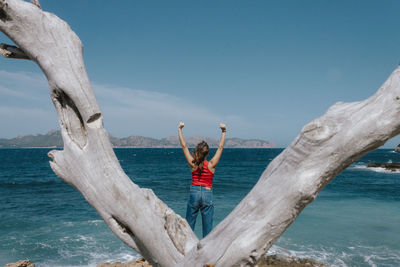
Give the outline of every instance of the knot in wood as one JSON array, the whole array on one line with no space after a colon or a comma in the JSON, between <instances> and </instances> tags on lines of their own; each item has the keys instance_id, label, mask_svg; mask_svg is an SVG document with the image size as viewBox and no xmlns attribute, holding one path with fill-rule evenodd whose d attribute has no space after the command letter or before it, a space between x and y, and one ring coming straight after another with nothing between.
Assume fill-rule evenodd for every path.
<instances>
[{"instance_id":1,"label":"knot in wood","mask_svg":"<svg viewBox=\"0 0 400 267\"><path fill-rule=\"evenodd\" d=\"M335 132L335 128L333 124L327 120L321 121L320 119L316 119L310 123L305 126L304 127L302 131L303 136L310 140L310 141L319 142L319 143L329 139L333 136Z\"/></svg>"}]
</instances>

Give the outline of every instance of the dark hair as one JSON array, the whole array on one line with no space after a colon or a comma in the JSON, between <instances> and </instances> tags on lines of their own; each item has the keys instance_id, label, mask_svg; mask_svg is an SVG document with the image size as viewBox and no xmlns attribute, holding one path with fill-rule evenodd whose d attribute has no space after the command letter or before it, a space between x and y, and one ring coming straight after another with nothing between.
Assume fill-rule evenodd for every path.
<instances>
[{"instance_id":1,"label":"dark hair","mask_svg":"<svg viewBox=\"0 0 400 267\"><path fill-rule=\"evenodd\" d=\"M201 141L195 148L194 152L193 157L194 158L192 162L193 163L197 166L196 170L202 170L203 166L203 162L208 154L209 154L209 148L208 144L204 141Z\"/></svg>"}]
</instances>

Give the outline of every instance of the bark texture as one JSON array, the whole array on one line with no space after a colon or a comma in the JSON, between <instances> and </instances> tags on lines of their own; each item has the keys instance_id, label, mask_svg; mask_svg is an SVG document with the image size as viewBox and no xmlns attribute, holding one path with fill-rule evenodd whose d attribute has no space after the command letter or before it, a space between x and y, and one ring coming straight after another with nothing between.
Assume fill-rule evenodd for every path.
<instances>
[{"instance_id":1,"label":"bark texture","mask_svg":"<svg viewBox=\"0 0 400 267\"><path fill-rule=\"evenodd\" d=\"M400 133L400 68L396 69L375 95L363 101L351 103L336 103L324 115L305 126L292 144L270 163L255 186L226 219L221 222L207 237L199 241L185 220L171 210L149 189L139 188L123 171L114 153L106 131L103 127L102 116L84 66L81 41L65 22L52 14L41 10L39 1L26 2L21 0L0 0L0 30L11 38L18 47L1 46L0 51L4 56L31 59L39 65L48 79L51 97L58 114L64 145L63 151L50 151L51 167L59 177L76 188L97 211L116 236L143 255L154 266L202 266L206 264L217 266L252 266L286 230L299 214L336 175L364 154L384 144L387 140Z\"/></svg>"}]
</instances>

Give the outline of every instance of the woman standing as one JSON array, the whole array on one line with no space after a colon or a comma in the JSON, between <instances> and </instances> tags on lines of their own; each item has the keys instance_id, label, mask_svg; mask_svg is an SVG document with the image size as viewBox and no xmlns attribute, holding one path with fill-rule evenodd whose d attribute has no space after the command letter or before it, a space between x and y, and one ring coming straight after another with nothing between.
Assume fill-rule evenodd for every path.
<instances>
[{"instance_id":1,"label":"woman standing","mask_svg":"<svg viewBox=\"0 0 400 267\"><path fill-rule=\"evenodd\" d=\"M203 238L212 230L213 224L213 218L214 208L213 203L212 182L216 167L221 156L225 140L226 130L225 124L219 124L222 131L218 148L213 158L209 161L205 160L209 152L209 145L204 141L200 142L196 147L193 156L189 151L183 136L182 129L184 127L184 123L180 122L178 128L180 144L181 144L185 157L191 169L192 175L192 183L190 189L190 194L187 206L186 219L194 232L194 230L197 216L199 211L201 211L203 232Z\"/></svg>"}]
</instances>

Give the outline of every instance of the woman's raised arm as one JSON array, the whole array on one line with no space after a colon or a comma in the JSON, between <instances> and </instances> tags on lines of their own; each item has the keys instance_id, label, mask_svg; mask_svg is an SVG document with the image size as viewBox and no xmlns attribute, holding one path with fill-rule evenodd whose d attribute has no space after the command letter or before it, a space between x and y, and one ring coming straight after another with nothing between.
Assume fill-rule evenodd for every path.
<instances>
[{"instance_id":1,"label":"woman's raised arm","mask_svg":"<svg viewBox=\"0 0 400 267\"><path fill-rule=\"evenodd\" d=\"M182 128L184 127L184 123L182 122L180 122L178 127L179 139L180 143L184 153L186 159L188 163L191 168L194 168L193 158L189 151L183 136Z\"/></svg>"},{"instance_id":2,"label":"woman's raised arm","mask_svg":"<svg viewBox=\"0 0 400 267\"><path fill-rule=\"evenodd\" d=\"M218 148L214 156L210 161L208 167L211 172L215 172L215 168L217 165L219 161L222 154L223 149L225 141L226 131L226 125L222 123L220 125L221 131L221 136Z\"/></svg>"}]
</instances>

